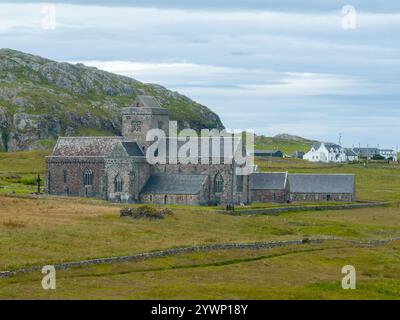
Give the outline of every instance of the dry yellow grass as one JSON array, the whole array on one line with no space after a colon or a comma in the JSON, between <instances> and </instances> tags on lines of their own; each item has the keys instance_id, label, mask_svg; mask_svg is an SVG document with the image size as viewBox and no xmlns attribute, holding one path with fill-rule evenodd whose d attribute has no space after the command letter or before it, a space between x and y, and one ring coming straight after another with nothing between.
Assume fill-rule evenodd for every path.
<instances>
[{"instance_id":1,"label":"dry yellow grass","mask_svg":"<svg viewBox=\"0 0 400 320\"><path fill-rule=\"evenodd\" d=\"M400 209L396 207L363 209L342 211L288 213L280 216L232 216L194 209L176 209L174 215L163 220L135 220L119 217L119 207L102 201L67 198L44 198L38 199L16 198L0 196L0 270L10 270L30 265L45 264L119 255L123 255L205 243L246 242L332 236L354 239L363 239L400 237ZM9 221L20 226L19 228L12 228L8 225Z\"/></svg>"}]
</instances>

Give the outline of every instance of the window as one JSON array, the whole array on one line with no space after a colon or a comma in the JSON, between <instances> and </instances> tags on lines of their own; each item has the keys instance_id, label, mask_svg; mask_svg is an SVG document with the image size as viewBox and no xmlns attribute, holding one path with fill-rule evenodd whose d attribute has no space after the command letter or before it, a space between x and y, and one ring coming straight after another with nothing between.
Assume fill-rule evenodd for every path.
<instances>
[{"instance_id":1,"label":"window","mask_svg":"<svg viewBox=\"0 0 400 320\"><path fill-rule=\"evenodd\" d=\"M84 173L84 186L92 186L93 184L93 173L91 169L86 169Z\"/></svg>"},{"instance_id":2,"label":"window","mask_svg":"<svg viewBox=\"0 0 400 320\"><path fill-rule=\"evenodd\" d=\"M244 176L240 175L236 177L236 180L237 192L243 192L243 177Z\"/></svg>"},{"instance_id":3,"label":"window","mask_svg":"<svg viewBox=\"0 0 400 320\"><path fill-rule=\"evenodd\" d=\"M221 174L219 173L215 176L214 181L214 193L222 193L223 191L223 187L224 181Z\"/></svg>"},{"instance_id":4,"label":"window","mask_svg":"<svg viewBox=\"0 0 400 320\"><path fill-rule=\"evenodd\" d=\"M63 179L64 183L67 183L68 181L68 172L69 171L65 170L63 172Z\"/></svg>"},{"instance_id":5,"label":"window","mask_svg":"<svg viewBox=\"0 0 400 320\"><path fill-rule=\"evenodd\" d=\"M123 181L120 175L119 174L115 177L114 182L114 192L122 192L123 190Z\"/></svg>"}]
</instances>

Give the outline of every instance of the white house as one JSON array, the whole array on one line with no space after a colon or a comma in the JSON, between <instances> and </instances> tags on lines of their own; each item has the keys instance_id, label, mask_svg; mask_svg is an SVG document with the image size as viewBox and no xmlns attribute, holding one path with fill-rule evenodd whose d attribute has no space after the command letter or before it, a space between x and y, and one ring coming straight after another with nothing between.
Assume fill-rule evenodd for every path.
<instances>
[{"instance_id":1,"label":"white house","mask_svg":"<svg viewBox=\"0 0 400 320\"><path fill-rule=\"evenodd\" d=\"M358 155L353 149L345 148L344 151L346 155L347 161L351 162L354 161L358 161L359 159Z\"/></svg>"},{"instance_id":2,"label":"white house","mask_svg":"<svg viewBox=\"0 0 400 320\"><path fill-rule=\"evenodd\" d=\"M397 162L398 158L397 156L397 152L392 149L380 149L379 152L379 154L387 160L391 160L395 162Z\"/></svg>"},{"instance_id":3,"label":"white house","mask_svg":"<svg viewBox=\"0 0 400 320\"><path fill-rule=\"evenodd\" d=\"M346 154L343 148L339 145L332 143L328 143L320 142L314 144L309 152L304 155L302 159L314 162L334 162L338 163L342 162L346 162L347 160Z\"/></svg>"}]
</instances>

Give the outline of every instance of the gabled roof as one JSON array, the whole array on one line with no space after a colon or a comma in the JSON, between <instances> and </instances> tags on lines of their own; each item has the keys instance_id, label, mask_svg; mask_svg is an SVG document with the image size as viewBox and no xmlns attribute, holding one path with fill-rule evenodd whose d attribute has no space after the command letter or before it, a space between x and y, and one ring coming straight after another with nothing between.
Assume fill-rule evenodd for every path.
<instances>
[{"instance_id":1,"label":"gabled roof","mask_svg":"<svg viewBox=\"0 0 400 320\"><path fill-rule=\"evenodd\" d=\"M330 148L339 149L343 148L339 145L334 143L324 142L318 142L314 143L312 147L317 150L321 147L322 143L324 144L327 149L332 149Z\"/></svg>"},{"instance_id":2,"label":"gabled roof","mask_svg":"<svg viewBox=\"0 0 400 320\"><path fill-rule=\"evenodd\" d=\"M141 107L150 108L161 108L161 106L155 97L151 96L143 95L139 95L137 98L137 102L139 102Z\"/></svg>"},{"instance_id":3,"label":"gabled roof","mask_svg":"<svg viewBox=\"0 0 400 320\"><path fill-rule=\"evenodd\" d=\"M208 176L199 174L195 175L191 174L157 174L151 176L144 187L141 192L143 194L179 194L194 195L199 193Z\"/></svg>"},{"instance_id":4,"label":"gabled roof","mask_svg":"<svg viewBox=\"0 0 400 320\"><path fill-rule=\"evenodd\" d=\"M127 152L129 156L133 156L140 157L145 155L136 142L122 142L123 147L124 147Z\"/></svg>"},{"instance_id":5,"label":"gabled roof","mask_svg":"<svg viewBox=\"0 0 400 320\"><path fill-rule=\"evenodd\" d=\"M287 178L287 172L271 173L273 172L257 172L251 174L250 179L250 189L255 190L283 190L286 188Z\"/></svg>"},{"instance_id":6,"label":"gabled roof","mask_svg":"<svg viewBox=\"0 0 400 320\"><path fill-rule=\"evenodd\" d=\"M355 185L355 176L350 174L289 174L288 177L290 192L299 193L354 193Z\"/></svg>"},{"instance_id":7,"label":"gabled roof","mask_svg":"<svg viewBox=\"0 0 400 320\"><path fill-rule=\"evenodd\" d=\"M344 149L344 151L346 155L346 156L350 156L354 157L358 155L351 149Z\"/></svg>"},{"instance_id":8,"label":"gabled roof","mask_svg":"<svg viewBox=\"0 0 400 320\"><path fill-rule=\"evenodd\" d=\"M110 155L114 149L117 144L121 143L123 137L60 137L57 142L53 150L52 156L89 157L104 157Z\"/></svg>"},{"instance_id":9,"label":"gabled roof","mask_svg":"<svg viewBox=\"0 0 400 320\"><path fill-rule=\"evenodd\" d=\"M377 148L353 148L353 151L357 154L365 157L369 156L373 156L374 155L379 154L379 149Z\"/></svg>"},{"instance_id":10,"label":"gabled roof","mask_svg":"<svg viewBox=\"0 0 400 320\"><path fill-rule=\"evenodd\" d=\"M57 142L54 148L52 156L69 157L109 157L118 145L123 147L129 156L133 156L140 157L145 156L136 142L124 142L122 137L60 137Z\"/></svg>"}]
</instances>

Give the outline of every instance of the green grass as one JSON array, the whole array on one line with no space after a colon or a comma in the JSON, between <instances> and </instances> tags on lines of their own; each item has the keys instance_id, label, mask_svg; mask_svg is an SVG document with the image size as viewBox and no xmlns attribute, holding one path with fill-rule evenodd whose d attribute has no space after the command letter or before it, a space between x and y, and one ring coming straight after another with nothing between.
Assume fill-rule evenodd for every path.
<instances>
[{"instance_id":1,"label":"green grass","mask_svg":"<svg viewBox=\"0 0 400 320\"><path fill-rule=\"evenodd\" d=\"M1 280L3 285L0 294L1 299L23 298L56 299L202 299L378 299L400 299L400 284L399 243L377 248L363 247L353 247L340 243L322 246L310 245L262 250L219 251L210 253L195 253L132 263L124 263L113 265L100 265L84 268L77 268L57 272L57 291L45 291L40 288L41 272L22 275L15 278ZM341 285L341 267L349 264L354 265L357 273L357 290L342 290Z\"/></svg>"},{"instance_id":2,"label":"green grass","mask_svg":"<svg viewBox=\"0 0 400 320\"><path fill-rule=\"evenodd\" d=\"M299 141L282 139L270 137L261 136L257 136L255 140L255 150L279 150L283 152L288 155L290 155L296 151L308 152L310 149L313 142L308 140Z\"/></svg>"},{"instance_id":3,"label":"green grass","mask_svg":"<svg viewBox=\"0 0 400 320\"><path fill-rule=\"evenodd\" d=\"M119 206L101 200L91 199L24 195L35 191L32 182L38 172L44 173L44 157L48 152L40 152L0 153L0 193L10 194L10 190L19 191L13 196L0 195L0 270L11 270L29 266L139 253L184 246L218 243L245 242L311 238L332 236L352 240L384 239L400 237L400 173L399 166L375 163L365 167L361 164L328 165L308 163L300 160L284 159L269 161L258 158L257 162L261 170L299 172L356 173L359 198L363 200L389 200L389 207L284 213L278 216L247 215L233 216L214 213L219 207L198 207L170 206L176 214L163 220L135 220L119 217ZM54 293L40 290L41 273L31 273L0 280L0 298L88 298L92 298L227 299L275 299L316 299L397 299L400 291L400 245L396 243L372 248L358 247L342 242L280 248L268 250L235 250L188 254L140 262L77 268L58 272L58 288ZM345 291L340 288L340 268L346 264L354 265L358 273L357 291ZM273 207L278 205L254 203L251 208Z\"/></svg>"}]
</instances>

